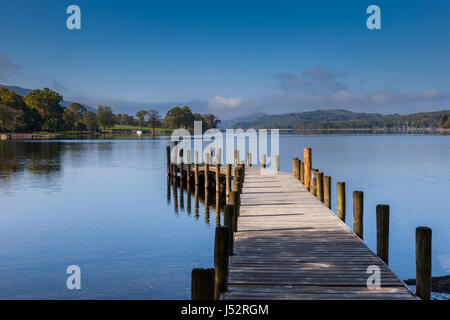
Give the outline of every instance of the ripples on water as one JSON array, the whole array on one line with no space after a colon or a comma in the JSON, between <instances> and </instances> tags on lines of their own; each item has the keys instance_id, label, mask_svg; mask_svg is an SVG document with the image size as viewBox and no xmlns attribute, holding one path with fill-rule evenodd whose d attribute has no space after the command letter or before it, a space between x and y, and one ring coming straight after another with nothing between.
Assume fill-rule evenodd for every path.
<instances>
[{"instance_id":1,"label":"ripples on water","mask_svg":"<svg viewBox=\"0 0 450 320\"><path fill-rule=\"evenodd\" d=\"M213 267L213 249L214 227L221 217L217 215L215 193L208 193L209 206L204 206L205 190L197 190L197 201L195 189L168 181L166 173L165 147L169 142L165 137L140 140L126 139L121 140L26 142L0 142L0 199L2 206L0 217L0 298L82 298L151 299L190 298L190 273L193 267ZM391 205L390 246L390 266L403 279L414 277L414 229L421 224L433 227L433 275L450 274L449 228L450 224L450 141L448 137L427 135L370 135L366 136L342 135L287 135L280 138L281 170L291 172L292 157L299 156L303 147L313 147L313 166L332 176L332 206L335 211L335 183L341 180L347 183L347 222L351 227L351 191L364 190L364 215L365 240L372 250L376 250L375 207L379 202ZM82 291L70 291L66 289L66 267L72 264L80 265L82 273Z\"/></svg>"}]
</instances>

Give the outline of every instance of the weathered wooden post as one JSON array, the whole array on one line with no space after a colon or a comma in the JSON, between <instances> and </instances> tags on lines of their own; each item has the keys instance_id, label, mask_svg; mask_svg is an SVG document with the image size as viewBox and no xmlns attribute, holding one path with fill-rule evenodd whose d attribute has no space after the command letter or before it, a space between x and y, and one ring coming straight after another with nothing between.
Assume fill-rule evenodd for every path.
<instances>
[{"instance_id":1,"label":"weathered wooden post","mask_svg":"<svg viewBox=\"0 0 450 320\"><path fill-rule=\"evenodd\" d=\"M353 230L362 240L363 238L363 192L361 191L354 191L353 194Z\"/></svg>"},{"instance_id":2,"label":"weathered wooden post","mask_svg":"<svg viewBox=\"0 0 450 320\"><path fill-rule=\"evenodd\" d=\"M324 202L324 193L323 176L323 172L316 172L316 195L318 199L319 200L323 202Z\"/></svg>"},{"instance_id":3,"label":"weathered wooden post","mask_svg":"<svg viewBox=\"0 0 450 320\"><path fill-rule=\"evenodd\" d=\"M298 158L297 164L297 168L296 172L297 174L296 179L300 181L301 177L301 171L302 161L299 159Z\"/></svg>"},{"instance_id":4,"label":"weathered wooden post","mask_svg":"<svg viewBox=\"0 0 450 320\"><path fill-rule=\"evenodd\" d=\"M304 148L304 158L303 156L304 164L304 181L305 187L309 190L311 187L311 180L312 152L311 148Z\"/></svg>"},{"instance_id":5,"label":"weathered wooden post","mask_svg":"<svg viewBox=\"0 0 450 320\"><path fill-rule=\"evenodd\" d=\"M331 177L329 176L325 176L323 177L324 195L324 203L330 210L331 208Z\"/></svg>"},{"instance_id":6,"label":"weathered wooden post","mask_svg":"<svg viewBox=\"0 0 450 320\"><path fill-rule=\"evenodd\" d=\"M247 152L247 166L250 167L251 167L251 153L249 152Z\"/></svg>"},{"instance_id":7,"label":"weathered wooden post","mask_svg":"<svg viewBox=\"0 0 450 320\"><path fill-rule=\"evenodd\" d=\"M198 151L195 151L194 154L194 171L195 169L194 175L195 185L198 185L199 183L199 172L198 155Z\"/></svg>"},{"instance_id":8,"label":"weathered wooden post","mask_svg":"<svg viewBox=\"0 0 450 320\"><path fill-rule=\"evenodd\" d=\"M187 150L187 161L186 178L188 186L190 184L191 172L191 155L190 150Z\"/></svg>"},{"instance_id":9,"label":"weathered wooden post","mask_svg":"<svg viewBox=\"0 0 450 320\"><path fill-rule=\"evenodd\" d=\"M208 189L209 185L209 180L208 176L209 172L209 157L208 153L205 153L204 166L204 185L205 189ZM206 202L206 199L205 200Z\"/></svg>"},{"instance_id":10,"label":"weathered wooden post","mask_svg":"<svg viewBox=\"0 0 450 320\"><path fill-rule=\"evenodd\" d=\"M214 300L214 291L215 273L214 268L206 269L197 268L192 270L191 279L191 300Z\"/></svg>"},{"instance_id":11,"label":"weathered wooden post","mask_svg":"<svg viewBox=\"0 0 450 320\"><path fill-rule=\"evenodd\" d=\"M230 228L230 245L229 250L230 248L229 255L233 255L234 232L235 220L234 216L235 212L235 206L231 204L227 204L224 208L224 226L226 226Z\"/></svg>"},{"instance_id":12,"label":"weathered wooden post","mask_svg":"<svg viewBox=\"0 0 450 320\"><path fill-rule=\"evenodd\" d=\"M298 158L293 158L292 161L292 173L295 178L297 176L296 172L297 168L297 162Z\"/></svg>"},{"instance_id":13,"label":"weathered wooden post","mask_svg":"<svg viewBox=\"0 0 450 320\"><path fill-rule=\"evenodd\" d=\"M234 158L235 162L235 166L236 168L239 163L239 150L234 150Z\"/></svg>"},{"instance_id":14,"label":"weathered wooden post","mask_svg":"<svg viewBox=\"0 0 450 320\"><path fill-rule=\"evenodd\" d=\"M388 205L377 205L376 208L377 237L377 255L388 265L389 249L389 219L390 211Z\"/></svg>"},{"instance_id":15,"label":"weathered wooden post","mask_svg":"<svg viewBox=\"0 0 450 320\"><path fill-rule=\"evenodd\" d=\"M170 150L170 146L166 146L166 150L167 164L167 172L170 176L171 174L171 165L170 167L171 162L170 155L171 157L170 152L171 152Z\"/></svg>"},{"instance_id":16,"label":"weathered wooden post","mask_svg":"<svg viewBox=\"0 0 450 320\"><path fill-rule=\"evenodd\" d=\"M416 255L416 295L423 300L430 300L431 296L431 291L432 259L432 232L431 228L421 226L416 228L416 243L415 247Z\"/></svg>"},{"instance_id":17,"label":"weathered wooden post","mask_svg":"<svg viewBox=\"0 0 450 320\"><path fill-rule=\"evenodd\" d=\"M215 280L215 298L216 300L220 299L220 293L226 292L227 286L229 252L230 228L225 226L217 226L215 230L214 258Z\"/></svg>"},{"instance_id":18,"label":"weathered wooden post","mask_svg":"<svg viewBox=\"0 0 450 320\"><path fill-rule=\"evenodd\" d=\"M226 185L225 190L226 188L226 194L227 200L229 199L229 195L231 190L231 182L232 168L232 164L226 164L226 182L225 180ZM228 204L228 201L227 202Z\"/></svg>"},{"instance_id":19,"label":"weathered wooden post","mask_svg":"<svg viewBox=\"0 0 450 320\"><path fill-rule=\"evenodd\" d=\"M300 167L300 181L303 185L305 183L304 178L304 162L301 162Z\"/></svg>"},{"instance_id":20,"label":"weathered wooden post","mask_svg":"<svg viewBox=\"0 0 450 320\"><path fill-rule=\"evenodd\" d=\"M312 179L310 183L310 193L315 196L316 196L317 180L316 175L317 169L311 169Z\"/></svg>"},{"instance_id":21,"label":"weathered wooden post","mask_svg":"<svg viewBox=\"0 0 450 320\"><path fill-rule=\"evenodd\" d=\"M261 156L261 168L266 168L266 156L267 155L263 154Z\"/></svg>"},{"instance_id":22,"label":"weathered wooden post","mask_svg":"<svg viewBox=\"0 0 450 320\"><path fill-rule=\"evenodd\" d=\"M337 185L337 215L341 220L345 222L346 210L346 197L345 186L345 182L338 182Z\"/></svg>"},{"instance_id":23,"label":"weathered wooden post","mask_svg":"<svg viewBox=\"0 0 450 320\"><path fill-rule=\"evenodd\" d=\"M280 169L279 159L279 155L275 155L274 158L274 171L278 172Z\"/></svg>"}]
</instances>

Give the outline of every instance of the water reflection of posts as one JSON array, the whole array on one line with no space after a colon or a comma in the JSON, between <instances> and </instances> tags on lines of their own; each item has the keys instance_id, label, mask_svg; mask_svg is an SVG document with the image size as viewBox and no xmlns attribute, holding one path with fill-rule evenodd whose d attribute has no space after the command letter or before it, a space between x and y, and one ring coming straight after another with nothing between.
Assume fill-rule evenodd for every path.
<instances>
[{"instance_id":1,"label":"water reflection of posts","mask_svg":"<svg viewBox=\"0 0 450 320\"><path fill-rule=\"evenodd\" d=\"M184 188L182 183L179 184L180 192L180 198L179 196L180 204L180 209L183 210L184 210Z\"/></svg>"},{"instance_id":2,"label":"water reflection of posts","mask_svg":"<svg viewBox=\"0 0 450 320\"><path fill-rule=\"evenodd\" d=\"M215 204L216 216L216 225L220 225L220 193L218 192L216 192Z\"/></svg>"},{"instance_id":3,"label":"water reflection of posts","mask_svg":"<svg viewBox=\"0 0 450 320\"><path fill-rule=\"evenodd\" d=\"M209 186L209 181L208 177L209 169L209 160L208 153L205 153L204 171L204 184L205 190L207 190Z\"/></svg>"},{"instance_id":4,"label":"water reflection of posts","mask_svg":"<svg viewBox=\"0 0 450 320\"><path fill-rule=\"evenodd\" d=\"M205 194L204 192L205 198L204 196L205 216L205 223L208 224L209 224L210 220L210 214L208 200L208 190L209 189L205 188Z\"/></svg>"},{"instance_id":5,"label":"water reflection of posts","mask_svg":"<svg viewBox=\"0 0 450 320\"><path fill-rule=\"evenodd\" d=\"M226 202L227 204L229 200L229 196L231 189L231 184L232 168L232 164L226 164L226 187L225 185L226 191Z\"/></svg>"},{"instance_id":6,"label":"water reflection of posts","mask_svg":"<svg viewBox=\"0 0 450 320\"><path fill-rule=\"evenodd\" d=\"M173 198L174 210L177 215L178 213L178 200L177 179L173 179Z\"/></svg>"},{"instance_id":7,"label":"water reflection of posts","mask_svg":"<svg viewBox=\"0 0 450 320\"><path fill-rule=\"evenodd\" d=\"M199 183L199 173L198 156L198 151L195 151L194 155L194 159L195 173L194 171L195 178L194 176L195 182L196 187Z\"/></svg>"},{"instance_id":8,"label":"water reflection of posts","mask_svg":"<svg viewBox=\"0 0 450 320\"><path fill-rule=\"evenodd\" d=\"M198 219L199 215L199 189L197 185L195 186L194 197L194 208L195 218Z\"/></svg>"},{"instance_id":9,"label":"water reflection of posts","mask_svg":"<svg viewBox=\"0 0 450 320\"><path fill-rule=\"evenodd\" d=\"M186 180L188 185L190 184L191 172L191 155L190 150L187 150L187 163L186 176Z\"/></svg>"},{"instance_id":10,"label":"water reflection of posts","mask_svg":"<svg viewBox=\"0 0 450 320\"><path fill-rule=\"evenodd\" d=\"M189 216L191 213L191 187L190 183L187 183L187 212Z\"/></svg>"},{"instance_id":11,"label":"water reflection of posts","mask_svg":"<svg viewBox=\"0 0 450 320\"><path fill-rule=\"evenodd\" d=\"M167 176L167 204L170 204L171 198L171 180L170 176Z\"/></svg>"}]
</instances>

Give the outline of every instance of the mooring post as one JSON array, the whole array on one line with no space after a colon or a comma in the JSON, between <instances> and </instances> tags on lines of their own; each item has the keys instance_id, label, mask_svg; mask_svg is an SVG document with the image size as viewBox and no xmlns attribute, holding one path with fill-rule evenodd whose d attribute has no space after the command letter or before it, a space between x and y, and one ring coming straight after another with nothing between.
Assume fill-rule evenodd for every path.
<instances>
[{"instance_id":1,"label":"mooring post","mask_svg":"<svg viewBox=\"0 0 450 320\"><path fill-rule=\"evenodd\" d=\"M432 232L431 228L421 226L416 228L416 243L415 247L416 255L416 295L423 300L430 300L431 296L432 272Z\"/></svg>"},{"instance_id":2,"label":"mooring post","mask_svg":"<svg viewBox=\"0 0 450 320\"><path fill-rule=\"evenodd\" d=\"M304 148L304 155L303 159L304 167L304 181L305 187L309 190L311 187L311 180L312 152L311 148Z\"/></svg>"},{"instance_id":3,"label":"mooring post","mask_svg":"<svg viewBox=\"0 0 450 320\"><path fill-rule=\"evenodd\" d=\"M171 164L170 155L170 146L166 146L166 150L167 164L167 172L170 176L171 175L170 164Z\"/></svg>"},{"instance_id":4,"label":"mooring post","mask_svg":"<svg viewBox=\"0 0 450 320\"><path fill-rule=\"evenodd\" d=\"M204 185L205 189L208 189L209 185L209 181L208 177L209 171L209 157L208 153L205 153L204 166ZM206 203L206 198L205 201Z\"/></svg>"},{"instance_id":5,"label":"mooring post","mask_svg":"<svg viewBox=\"0 0 450 320\"><path fill-rule=\"evenodd\" d=\"M324 176L323 179L324 198L324 203L330 210L331 208L331 177L329 176Z\"/></svg>"},{"instance_id":6,"label":"mooring post","mask_svg":"<svg viewBox=\"0 0 450 320\"><path fill-rule=\"evenodd\" d=\"M247 152L247 167L251 167L251 153L249 152Z\"/></svg>"},{"instance_id":7,"label":"mooring post","mask_svg":"<svg viewBox=\"0 0 450 320\"><path fill-rule=\"evenodd\" d=\"M324 202L324 187L323 172L316 172L316 195L319 200L323 202Z\"/></svg>"},{"instance_id":8,"label":"mooring post","mask_svg":"<svg viewBox=\"0 0 450 320\"><path fill-rule=\"evenodd\" d=\"M191 300L214 300L214 292L215 272L213 268L205 269L197 268L192 270L191 279Z\"/></svg>"},{"instance_id":9,"label":"mooring post","mask_svg":"<svg viewBox=\"0 0 450 320\"><path fill-rule=\"evenodd\" d=\"M305 183L304 180L304 162L301 162L300 165L300 181L303 185Z\"/></svg>"},{"instance_id":10,"label":"mooring post","mask_svg":"<svg viewBox=\"0 0 450 320\"><path fill-rule=\"evenodd\" d=\"M377 205L376 208L377 237L377 255L388 265L389 249L389 219L390 211L388 205Z\"/></svg>"},{"instance_id":11,"label":"mooring post","mask_svg":"<svg viewBox=\"0 0 450 320\"><path fill-rule=\"evenodd\" d=\"M234 157L235 163L235 167L237 167L239 163L239 150L234 150Z\"/></svg>"},{"instance_id":12,"label":"mooring post","mask_svg":"<svg viewBox=\"0 0 450 320\"><path fill-rule=\"evenodd\" d=\"M263 154L261 156L261 168L266 168L266 156L267 155Z\"/></svg>"},{"instance_id":13,"label":"mooring post","mask_svg":"<svg viewBox=\"0 0 450 320\"><path fill-rule=\"evenodd\" d=\"M297 163L298 158L293 158L292 161L292 173L295 178L297 176L296 172L297 168L296 161Z\"/></svg>"},{"instance_id":14,"label":"mooring post","mask_svg":"<svg viewBox=\"0 0 450 320\"><path fill-rule=\"evenodd\" d=\"M311 169L312 179L310 183L310 193L315 196L316 196L317 180L316 175L317 169Z\"/></svg>"},{"instance_id":15,"label":"mooring post","mask_svg":"<svg viewBox=\"0 0 450 320\"><path fill-rule=\"evenodd\" d=\"M220 299L220 293L226 292L227 286L228 268L229 254L230 228L225 226L217 226L215 230L214 258L215 280L215 298L216 300Z\"/></svg>"},{"instance_id":16,"label":"mooring post","mask_svg":"<svg viewBox=\"0 0 450 320\"><path fill-rule=\"evenodd\" d=\"M231 204L226 204L224 208L224 226L226 226L230 228L230 237L229 256L233 255L234 231L235 220L234 216L235 212L235 206Z\"/></svg>"},{"instance_id":17,"label":"mooring post","mask_svg":"<svg viewBox=\"0 0 450 320\"><path fill-rule=\"evenodd\" d=\"M274 158L274 171L277 172L280 170L279 157L279 155L275 155Z\"/></svg>"},{"instance_id":18,"label":"mooring post","mask_svg":"<svg viewBox=\"0 0 450 320\"><path fill-rule=\"evenodd\" d=\"M345 182L338 182L337 185L337 215L341 220L345 222L346 210L346 199L345 186Z\"/></svg>"},{"instance_id":19,"label":"mooring post","mask_svg":"<svg viewBox=\"0 0 450 320\"><path fill-rule=\"evenodd\" d=\"M361 191L354 191L353 194L353 230L362 240L363 238L363 192Z\"/></svg>"},{"instance_id":20,"label":"mooring post","mask_svg":"<svg viewBox=\"0 0 450 320\"><path fill-rule=\"evenodd\" d=\"M302 161L299 159L298 158L297 164L297 168L296 172L297 174L296 179L300 181L301 179L301 171Z\"/></svg>"}]
</instances>

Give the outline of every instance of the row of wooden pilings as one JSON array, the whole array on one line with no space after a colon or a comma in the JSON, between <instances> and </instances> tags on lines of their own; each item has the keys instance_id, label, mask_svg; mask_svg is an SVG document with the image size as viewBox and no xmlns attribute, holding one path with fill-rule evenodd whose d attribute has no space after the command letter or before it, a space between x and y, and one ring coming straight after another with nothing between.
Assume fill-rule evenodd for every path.
<instances>
[{"instance_id":1,"label":"row of wooden pilings","mask_svg":"<svg viewBox=\"0 0 450 320\"><path fill-rule=\"evenodd\" d=\"M188 184L194 182L196 186L202 183L206 191L214 183L217 194L225 189L226 203L224 207L224 217L223 226L217 225L215 231L214 254L214 268L197 268L192 270L191 279L191 300L209 300L220 299L220 295L227 290L227 286L229 258L233 254L234 234L237 230L237 220L239 216L240 201L245 175L245 162L239 160L239 150L234 150L234 172L232 164L226 164L225 178L220 169L220 149L216 155L215 169L210 168L211 158L212 151L204 155L205 162L200 169L198 153L194 152L194 163L192 169L190 161L190 151L187 151L187 163L183 164L171 163L171 147L167 145L167 171L169 176L175 177L179 174L180 181ZM279 171L279 155L274 156L274 169ZM251 153L247 153L246 162L247 166L252 166L252 157ZM266 169L266 155L261 155L261 167ZM210 173L215 173L214 178L216 179L211 179Z\"/></svg>"},{"instance_id":2,"label":"row of wooden pilings","mask_svg":"<svg viewBox=\"0 0 450 320\"><path fill-rule=\"evenodd\" d=\"M304 148L303 153L303 162L298 158L293 158L293 174L310 192L331 209L331 176L326 176L317 169L312 168L312 152L311 148ZM415 246L416 256L416 295L423 300L429 300L431 296L431 245L432 231L430 228L421 226L416 228L416 242ZM378 204L376 208L377 242L377 254L387 265L389 254L389 225L390 209L389 205L383 204ZM353 232L363 240L363 191L353 191ZM339 181L336 186L337 190L337 215L344 223L346 218L346 199L345 182Z\"/></svg>"}]
</instances>

